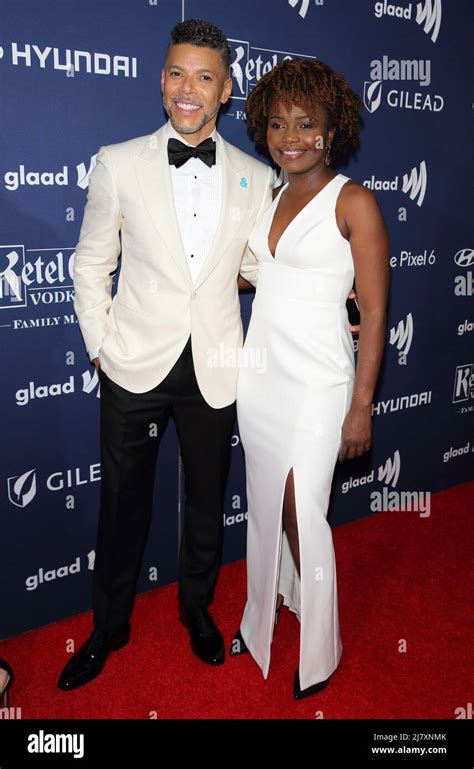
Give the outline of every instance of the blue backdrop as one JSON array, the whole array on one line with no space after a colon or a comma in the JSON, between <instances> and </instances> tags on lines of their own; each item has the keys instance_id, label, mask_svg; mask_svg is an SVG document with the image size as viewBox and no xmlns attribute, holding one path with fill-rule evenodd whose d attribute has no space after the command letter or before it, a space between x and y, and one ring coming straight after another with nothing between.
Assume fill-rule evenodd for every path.
<instances>
[{"instance_id":1,"label":"blue backdrop","mask_svg":"<svg viewBox=\"0 0 474 769\"><path fill-rule=\"evenodd\" d=\"M469 34L470 4L467 0L407 2L328 0L240 0L52 0L39 4L33 0L2 0L0 27L1 115L0 332L2 340L0 526L0 586L2 597L0 639L90 608L100 480L98 379L86 356L73 308L72 269L90 174L99 146L150 133L164 123L159 75L171 26L185 18L207 18L222 28L232 43L234 96L219 120L220 133L244 150L255 155L243 114L245 97L261 76L284 57L319 57L343 74L364 100L360 153L343 172L375 190L390 232L392 280L386 354L374 404L373 451L336 469L329 520L333 526L378 512L374 492L382 492L385 509L393 492L433 492L472 478L474 389L472 215L469 211L471 168L466 167L472 148L468 129L472 101L466 91L471 49ZM140 592L175 580L183 493L176 434L170 424L160 451L152 527L140 579ZM236 427L225 513L225 562L244 557L246 510L243 456ZM242 297L244 323L248 322L252 296ZM422 526L430 525L430 514L413 511Z\"/></svg>"}]
</instances>

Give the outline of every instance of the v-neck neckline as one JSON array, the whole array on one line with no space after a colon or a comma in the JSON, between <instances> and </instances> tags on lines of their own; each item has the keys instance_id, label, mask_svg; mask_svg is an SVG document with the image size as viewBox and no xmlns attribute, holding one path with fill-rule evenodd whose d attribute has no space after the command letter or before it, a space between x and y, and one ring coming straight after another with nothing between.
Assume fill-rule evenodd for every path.
<instances>
[{"instance_id":1,"label":"v-neck neckline","mask_svg":"<svg viewBox=\"0 0 474 769\"><path fill-rule=\"evenodd\" d=\"M341 175L338 173L317 192L300 210L287 225L281 234L275 246L275 254L272 254L269 243L269 237L271 229L282 193L285 191L289 184L289 182L285 183L280 191L271 204L276 204L270 217L269 223L266 232L265 240L267 249L272 259L276 260L276 255L281 241L291 226L300 215L333 181Z\"/></svg>"}]
</instances>

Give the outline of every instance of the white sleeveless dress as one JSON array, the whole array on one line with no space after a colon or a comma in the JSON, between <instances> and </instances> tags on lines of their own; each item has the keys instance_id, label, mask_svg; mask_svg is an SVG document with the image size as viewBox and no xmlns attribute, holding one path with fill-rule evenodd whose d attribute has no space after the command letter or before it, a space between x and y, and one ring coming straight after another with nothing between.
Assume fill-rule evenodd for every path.
<instances>
[{"instance_id":1,"label":"white sleeveless dress","mask_svg":"<svg viewBox=\"0 0 474 769\"><path fill-rule=\"evenodd\" d=\"M302 690L329 677L338 666L342 651L338 614L336 570L332 536L327 514L331 484L341 442L341 427L351 402L355 371L353 344L345 302L354 282L354 268L350 246L337 227L335 212L337 196L349 177L338 174L304 207L281 235L274 258L269 250L268 236L278 202L289 184L285 184L252 231L248 245L259 261L258 281L239 374L237 404L239 430L245 453L248 511L247 556L247 600L240 628L245 643L264 675L268 676L277 594L284 595L284 603L300 620L299 676ZM297 572L282 525L282 507L286 478L293 467L299 537L301 580Z\"/></svg>"}]
</instances>

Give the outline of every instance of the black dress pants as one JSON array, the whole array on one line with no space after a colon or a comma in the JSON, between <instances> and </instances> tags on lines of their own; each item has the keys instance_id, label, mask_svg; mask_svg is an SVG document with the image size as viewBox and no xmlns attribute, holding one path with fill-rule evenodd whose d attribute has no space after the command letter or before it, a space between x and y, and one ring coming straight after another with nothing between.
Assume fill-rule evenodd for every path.
<instances>
[{"instance_id":1,"label":"black dress pants","mask_svg":"<svg viewBox=\"0 0 474 769\"><path fill-rule=\"evenodd\" d=\"M175 420L185 474L186 504L178 567L178 594L180 602L187 607L206 607L212 602L222 553L224 494L229 471L231 438L235 415L235 403L219 409L210 407L201 394L195 377L190 337L174 367L159 385L145 393L132 393L113 382L104 372L100 371L101 395L100 439L101 445L101 498L93 584L94 626L107 632L128 621L133 608L137 581L150 525L156 461L160 441L170 416Z\"/></svg>"}]
</instances>

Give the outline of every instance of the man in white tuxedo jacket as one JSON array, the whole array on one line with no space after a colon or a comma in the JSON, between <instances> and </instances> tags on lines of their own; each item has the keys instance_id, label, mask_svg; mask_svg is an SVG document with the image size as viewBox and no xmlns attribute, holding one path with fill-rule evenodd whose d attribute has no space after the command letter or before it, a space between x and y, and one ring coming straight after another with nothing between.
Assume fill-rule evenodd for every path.
<instances>
[{"instance_id":1,"label":"man in white tuxedo jacket","mask_svg":"<svg viewBox=\"0 0 474 769\"><path fill-rule=\"evenodd\" d=\"M256 262L246 243L254 223L271 201L273 170L224 141L215 128L220 104L228 101L231 92L230 49L222 32L207 22L191 20L173 28L162 75L163 102L170 120L153 134L100 148L90 180L87 203L75 259L75 308L88 353L98 369L101 383L101 502L93 586L94 632L64 668L57 685L64 690L74 689L99 676L111 651L121 648L128 640L137 580L149 527L154 476L159 442L170 416L175 419L186 476L186 513L179 557L179 608L181 621L188 629L193 652L212 666L224 662L223 639L209 612L221 557L223 501L229 466L238 368L224 363L236 358L243 341L238 290L238 273L255 285L257 278ZM122 254L116 296L111 297L112 277ZM157 425L158 438L149 426Z\"/></svg>"}]
</instances>

